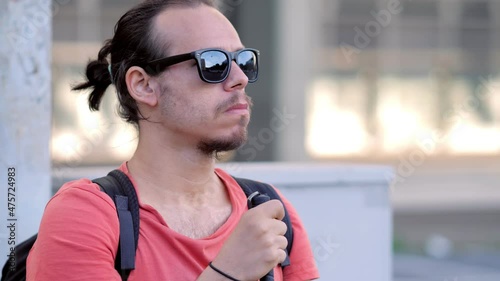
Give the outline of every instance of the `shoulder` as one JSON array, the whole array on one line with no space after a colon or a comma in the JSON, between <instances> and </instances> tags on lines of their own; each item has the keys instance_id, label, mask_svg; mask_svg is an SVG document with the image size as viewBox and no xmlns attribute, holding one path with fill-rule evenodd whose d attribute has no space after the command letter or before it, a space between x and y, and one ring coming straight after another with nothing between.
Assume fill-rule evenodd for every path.
<instances>
[{"instance_id":1,"label":"shoulder","mask_svg":"<svg viewBox=\"0 0 500 281\"><path fill-rule=\"evenodd\" d=\"M85 268L98 274L104 273L110 278L106 280L114 280L112 276L114 264L114 258L117 249L119 233L119 225L115 206L110 197L100 190L99 186L86 179L81 179L64 184L47 204L41 222L37 239L31 250L28 260L28 281L34 276L36 280L76 280L70 274ZM99 270L95 269L95 260L100 261ZM94 257L87 261L85 257Z\"/></svg>"},{"instance_id":2,"label":"shoulder","mask_svg":"<svg viewBox=\"0 0 500 281\"><path fill-rule=\"evenodd\" d=\"M118 225L118 221L116 213L116 208L111 198L105 193L100 190L99 186L88 179L81 179L66 183L60 189L50 200L47 204L45 209L40 228L40 232L43 232L48 225L52 229L59 229L59 226L77 226L81 228L87 224L94 224L105 223Z\"/></svg>"},{"instance_id":3,"label":"shoulder","mask_svg":"<svg viewBox=\"0 0 500 281\"><path fill-rule=\"evenodd\" d=\"M84 230L95 231L85 228L94 225L105 224L118 226L118 222L115 205L109 196L100 190L99 186L88 179L81 179L66 183L60 189L49 201L46 206L42 219L40 230L41 235L47 232L59 231L64 232L66 228L76 227L77 229Z\"/></svg>"},{"instance_id":4,"label":"shoulder","mask_svg":"<svg viewBox=\"0 0 500 281\"><path fill-rule=\"evenodd\" d=\"M69 223L82 217L80 214L92 215L93 214L116 214L116 208L111 198L105 193L101 191L99 186L88 179L80 179L65 183L49 201L46 206L42 221L43 225L43 219L51 216L63 218ZM71 215L77 215L73 218L71 217L67 217Z\"/></svg>"},{"instance_id":5,"label":"shoulder","mask_svg":"<svg viewBox=\"0 0 500 281\"><path fill-rule=\"evenodd\" d=\"M94 203L107 205L112 208L115 208L114 203L108 195L101 191L99 186L88 179L80 179L78 180L70 181L63 185L51 199L48 203L47 207L48 206L62 203L66 205L74 201L81 201L81 203Z\"/></svg>"}]
</instances>

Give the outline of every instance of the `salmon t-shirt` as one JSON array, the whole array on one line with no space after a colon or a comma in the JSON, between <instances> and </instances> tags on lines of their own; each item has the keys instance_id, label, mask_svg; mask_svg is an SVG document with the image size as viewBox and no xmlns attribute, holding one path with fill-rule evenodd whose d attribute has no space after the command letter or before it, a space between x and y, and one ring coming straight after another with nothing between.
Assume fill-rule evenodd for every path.
<instances>
[{"instance_id":1,"label":"salmon t-shirt","mask_svg":"<svg viewBox=\"0 0 500 281\"><path fill-rule=\"evenodd\" d=\"M115 206L110 197L100 190L99 186L86 179L81 179L64 184L47 205L42 220L37 241L30 252L27 263L27 281L84 280L101 281L121 281L120 276L114 268L114 263L118 245L119 231L119 224ZM231 234L244 212L248 210L244 193L233 178L221 169L216 169L215 172L226 186L232 205L232 213L225 223L213 234L203 239L193 239L171 230L161 215L153 207L141 203L139 193L140 217L140 226L138 248L136 254L136 268L130 273L129 281L159 280L194 281L206 268L209 262L215 259L224 242ZM290 256L291 265L282 270L279 266L274 269L275 281L300 281L316 279L319 275L305 230L296 212L290 203L282 197L291 219L294 233L293 247ZM135 187L135 183L124 162L119 169L127 174Z\"/></svg>"}]
</instances>

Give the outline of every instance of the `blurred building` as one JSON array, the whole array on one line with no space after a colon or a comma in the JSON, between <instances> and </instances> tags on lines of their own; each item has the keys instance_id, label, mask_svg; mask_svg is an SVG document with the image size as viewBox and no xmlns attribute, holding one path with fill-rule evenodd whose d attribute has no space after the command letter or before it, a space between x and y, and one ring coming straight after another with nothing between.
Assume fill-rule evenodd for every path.
<instances>
[{"instance_id":1,"label":"blurred building","mask_svg":"<svg viewBox=\"0 0 500 281\"><path fill-rule=\"evenodd\" d=\"M250 129L250 142L230 157L237 161L395 158L403 153L417 153L426 157L468 155L497 155L500 151L500 96L497 69L500 62L500 2L493 0L430 0L410 1L388 0L324 0L308 1L220 0L221 10L233 21L246 45L261 49L262 67L259 83L248 86L248 92L255 102L253 118ZM133 150L136 142L136 132L117 118L113 89L109 90L100 113L90 113L85 101L87 95L70 92L70 86L81 80L86 61L95 57L103 41L112 36L114 24L124 12L138 1L130 0L54 1L53 41L54 127L52 143L53 159L56 164L75 165L114 164L127 159Z\"/></svg>"}]
</instances>

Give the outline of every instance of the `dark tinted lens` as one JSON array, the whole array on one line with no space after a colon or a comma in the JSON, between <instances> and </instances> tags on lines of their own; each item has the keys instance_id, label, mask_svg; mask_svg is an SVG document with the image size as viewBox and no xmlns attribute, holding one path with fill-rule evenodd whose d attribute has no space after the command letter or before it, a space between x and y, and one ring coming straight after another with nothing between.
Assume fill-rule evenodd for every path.
<instances>
[{"instance_id":1,"label":"dark tinted lens","mask_svg":"<svg viewBox=\"0 0 500 281\"><path fill-rule=\"evenodd\" d=\"M245 73L249 80L249 81L253 81L257 79L258 68L257 63L257 58L255 53L251 51L247 50L248 51L243 51L238 55L237 62L242 71Z\"/></svg>"},{"instance_id":2,"label":"dark tinted lens","mask_svg":"<svg viewBox=\"0 0 500 281\"><path fill-rule=\"evenodd\" d=\"M222 52L213 50L215 51L207 51L202 53L200 57L201 59L201 68L203 77L207 80L215 82L223 79L227 73L228 65L228 57Z\"/></svg>"}]
</instances>

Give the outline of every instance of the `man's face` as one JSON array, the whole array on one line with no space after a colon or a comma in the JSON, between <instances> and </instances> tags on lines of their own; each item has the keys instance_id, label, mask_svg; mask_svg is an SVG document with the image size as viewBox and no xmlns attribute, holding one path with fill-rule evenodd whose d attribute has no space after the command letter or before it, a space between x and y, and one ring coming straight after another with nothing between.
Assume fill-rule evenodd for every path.
<instances>
[{"instance_id":1,"label":"man's face","mask_svg":"<svg viewBox=\"0 0 500 281\"><path fill-rule=\"evenodd\" d=\"M246 141L247 127L250 117L250 110L251 102L245 92L245 88L248 83L248 79L235 62L231 62L231 71L227 79L221 83L211 84L202 81L199 76L195 60L189 60L169 67L159 77L161 96L159 106L161 113L161 122L169 138L182 143L196 146L202 153L209 154L216 151L225 151L234 149L242 145ZM155 30L160 42L169 42L168 49L169 56L186 53L205 48L220 48L229 51L235 51L244 48L236 31L227 19L215 9L204 5L193 8L171 8L160 14L156 20Z\"/></svg>"}]
</instances>

